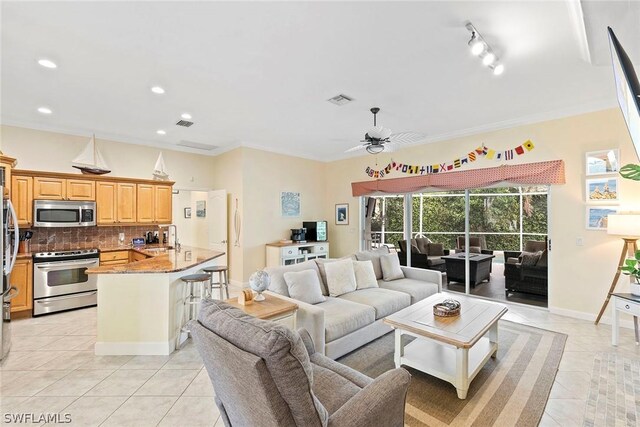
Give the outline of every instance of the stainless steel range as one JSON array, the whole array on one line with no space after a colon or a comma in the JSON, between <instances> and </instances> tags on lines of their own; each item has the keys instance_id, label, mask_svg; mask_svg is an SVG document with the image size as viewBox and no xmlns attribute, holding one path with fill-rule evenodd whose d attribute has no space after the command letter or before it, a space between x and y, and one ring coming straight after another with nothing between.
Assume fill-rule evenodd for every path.
<instances>
[{"instance_id":1,"label":"stainless steel range","mask_svg":"<svg viewBox=\"0 0 640 427\"><path fill-rule=\"evenodd\" d=\"M86 269L99 266L99 254L97 249L50 252L42 252L34 254L34 272L33 276L34 294L34 305L33 312L34 316L82 307L93 306L97 304L97 275L86 275Z\"/></svg>"}]
</instances>

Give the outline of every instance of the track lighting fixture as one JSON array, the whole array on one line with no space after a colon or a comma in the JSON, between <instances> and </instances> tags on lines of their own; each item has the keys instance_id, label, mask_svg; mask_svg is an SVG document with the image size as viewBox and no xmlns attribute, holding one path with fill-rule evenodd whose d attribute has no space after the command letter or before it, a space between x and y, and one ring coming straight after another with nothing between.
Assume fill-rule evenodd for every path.
<instances>
[{"instance_id":1,"label":"track lighting fixture","mask_svg":"<svg viewBox=\"0 0 640 427\"><path fill-rule=\"evenodd\" d=\"M504 66L501 62L500 64L497 56L492 49L476 29L471 22L467 22L465 26L471 33L471 38L468 43L472 54L479 57L484 65L488 67L492 70L494 75L501 75L504 71Z\"/></svg>"}]
</instances>

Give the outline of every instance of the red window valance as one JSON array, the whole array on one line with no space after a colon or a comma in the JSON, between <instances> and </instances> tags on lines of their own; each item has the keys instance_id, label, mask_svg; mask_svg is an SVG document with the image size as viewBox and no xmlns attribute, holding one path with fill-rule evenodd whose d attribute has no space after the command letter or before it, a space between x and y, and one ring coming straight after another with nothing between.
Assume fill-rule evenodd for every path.
<instances>
[{"instance_id":1,"label":"red window valance","mask_svg":"<svg viewBox=\"0 0 640 427\"><path fill-rule=\"evenodd\" d=\"M424 191L430 188L449 190L459 190L486 187L503 182L526 185L540 185L565 184L564 161L558 160L541 162L512 165L503 165L496 167L441 173L399 178L357 182L352 183L352 190L353 196L360 196L378 193L400 194Z\"/></svg>"}]
</instances>

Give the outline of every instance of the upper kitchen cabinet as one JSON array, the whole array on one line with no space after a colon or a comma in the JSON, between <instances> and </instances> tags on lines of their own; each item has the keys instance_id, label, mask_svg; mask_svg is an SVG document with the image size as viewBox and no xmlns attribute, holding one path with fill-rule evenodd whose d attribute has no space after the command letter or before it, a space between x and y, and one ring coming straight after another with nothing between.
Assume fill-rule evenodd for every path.
<instances>
[{"instance_id":1,"label":"upper kitchen cabinet","mask_svg":"<svg viewBox=\"0 0 640 427\"><path fill-rule=\"evenodd\" d=\"M115 224L117 221L117 183L113 182L96 182L96 203L97 213L96 220L98 225L109 224Z\"/></svg>"},{"instance_id":2,"label":"upper kitchen cabinet","mask_svg":"<svg viewBox=\"0 0 640 427\"><path fill-rule=\"evenodd\" d=\"M66 179L47 177L34 177L33 182L33 189L34 199L57 200L66 200Z\"/></svg>"},{"instance_id":3,"label":"upper kitchen cabinet","mask_svg":"<svg viewBox=\"0 0 640 427\"><path fill-rule=\"evenodd\" d=\"M27 227L32 225L33 209L33 178L29 176L14 175L12 175L11 196L12 203L16 212L19 227Z\"/></svg>"},{"instance_id":4,"label":"upper kitchen cabinet","mask_svg":"<svg viewBox=\"0 0 640 427\"><path fill-rule=\"evenodd\" d=\"M116 210L118 223L135 223L137 218L137 198L136 191L137 185L133 183L118 183L117 186Z\"/></svg>"},{"instance_id":5,"label":"upper kitchen cabinet","mask_svg":"<svg viewBox=\"0 0 640 427\"><path fill-rule=\"evenodd\" d=\"M11 194L12 176L12 169L16 164L16 160L17 159L1 155L0 156L0 168L4 170L5 183L4 184L4 195L9 198Z\"/></svg>"},{"instance_id":6,"label":"upper kitchen cabinet","mask_svg":"<svg viewBox=\"0 0 640 427\"><path fill-rule=\"evenodd\" d=\"M155 218L155 206L154 185L148 184L137 184L137 202L138 200L137 219L137 223L153 223Z\"/></svg>"},{"instance_id":7,"label":"upper kitchen cabinet","mask_svg":"<svg viewBox=\"0 0 640 427\"><path fill-rule=\"evenodd\" d=\"M172 187L164 185L155 185L155 218L155 222L164 224L168 224L172 223Z\"/></svg>"},{"instance_id":8,"label":"upper kitchen cabinet","mask_svg":"<svg viewBox=\"0 0 640 427\"><path fill-rule=\"evenodd\" d=\"M96 200L96 182L88 180L72 179L66 179L66 188L67 200L83 200L92 201Z\"/></svg>"}]
</instances>

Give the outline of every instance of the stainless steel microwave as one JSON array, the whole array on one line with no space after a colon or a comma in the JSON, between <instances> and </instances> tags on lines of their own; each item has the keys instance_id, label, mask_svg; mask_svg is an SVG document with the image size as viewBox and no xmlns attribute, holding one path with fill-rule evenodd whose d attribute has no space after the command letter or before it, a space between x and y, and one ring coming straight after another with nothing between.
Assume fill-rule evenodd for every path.
<instances>
[{"instance_id":1,"label":"stainless steel microwave","mask_svg":"<svg viewBox=\"0 0 640 427\"><path fill-rule=\"evenodd\" d=\"M90 201L69 201L47 200L34 200L34 206L33 219L35 227L75 227L96 226L96 202Z\"/></svg>"}]
</instances>

